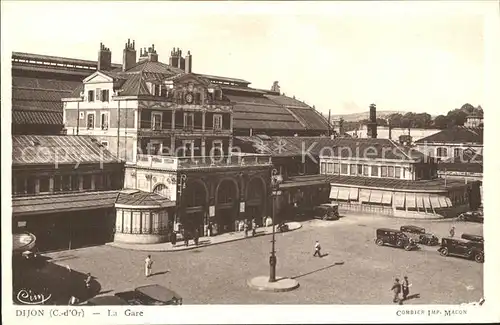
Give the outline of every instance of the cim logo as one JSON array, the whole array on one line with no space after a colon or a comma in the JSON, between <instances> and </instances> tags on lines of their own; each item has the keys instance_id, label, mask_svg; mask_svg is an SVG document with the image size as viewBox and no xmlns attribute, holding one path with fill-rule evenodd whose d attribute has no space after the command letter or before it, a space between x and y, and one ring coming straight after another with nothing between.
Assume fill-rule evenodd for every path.
<instances>
[{"instance_id":1,"label":"cim logo","mask_svg":"<svg viewBox=\"0 0 500 325\"><path fill-rule=\"evenodd\" d=\"M17 293L16 297L18 302L22 304L29 305L39 305L43 304L48 301L51 297L51 293L37 293L30 289L22 289Z\"/></svg>"}]
</instances>

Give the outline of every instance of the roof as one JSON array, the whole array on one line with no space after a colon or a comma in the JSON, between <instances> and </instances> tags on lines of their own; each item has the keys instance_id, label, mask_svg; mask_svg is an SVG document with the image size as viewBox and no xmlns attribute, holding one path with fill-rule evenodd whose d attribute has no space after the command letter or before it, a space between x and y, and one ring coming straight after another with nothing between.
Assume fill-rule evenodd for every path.
<instances>
[{"instance_id":1,"label":"roof","mask_svg":"<svg viewBox=\"0 0 500 325\"><path fill-rule=\"evenodd\" d=\"M39 164L67 164L106 163L118 163L118 159L114 156L96 140L89 136L83 136L61 135L56 136L48 135L12 135L12 166L21 166Z\"/></svg>"},{"instance_id":2,"label":"roof","mask_svg":"<svg viewBox=\"0 0 500 325\"><path fill-rule=\"evenodd\" d=\"M390 139L354 138L337 138L333 139L325 136L321 137L270 137L263 139L258 136L235 136L236 144L240 143L249 147L253 147L254 152L270 154L274 157L284 157L310 155L314 156L350 158L387 159L394 159L408 161L422 161L425 157L425 155L413 148L403 147Z\"/></svg>"},{"instance_id":3,"label":"roof","mask_svg":"<svg viewBox=\"0 0 500 325\"><path fill-rule=\"evenodd\" d=\"M452 179L445 180L441 178L439 178L428 180L409 180L399 179L381 178L369 177L353 176L331 175L324 175L331 184L336 184L350 186L364 187L385 189L394 190L427 191L446 191L453 188L466 186L462 180Z\"/></svg>"},{"instance_id":4,"label":"roof","mask_svg":"<svg viewBox=\"0 0 500 325\"><path fill-rule=\"evenodd\" d=\"M153 284L151 285L147 285L139 287L138 286L135 290L157 301L163 302L167 302L173 299L174 298L181 298L177 293L172 290L169 289L157 284Z\"/></svg>"},{"instance_id":5,"label":"roof","mask_svg":"<svg viewBox=\"0 0 500 325\"><path fill-rule=\"evenodd\" d=\"M483 144L483 128L472 128L460 126L453 126L455 127L448 128L427 137L422 138L414 142L418 144L431 143L470 143Z\"/></svg>"},{"instance_id":6,"label":"roof","mask_svg":"<svg viewBox=\"0 0 500 325\"><path fill-rule=\"evenodd\" d=\"M87 210L105 208L113 208L117 195L117 191L101 191L97 192L82 192L59 194L16 197L12 197L13 216L41 214L72 211Z\"/></svg>"},{"instance_id":7,"label":"roof","mask_svg":"<svg viewBox=\"0 0 500 325\"><path fill-rule=\"evenodd\" d=\"M438 171L447 172L458 172L479 173L483 173L483 164L481 163L469 163L465 162L467 163L440 163L436 166L438 166Z\"/></svg>"},{"instance_id":8,"label":"roof","mask_svg":"<svg viewBox=\"0 0 500 325\"><path fill-rule=\"evenodd\" d=\"M326 185L330 185L328 181L324 175L303 175L305 176L301 176L291 177L285 181L281 184L280 183L280 188L305 187L304 186Z\"/></svg>"},{"instance_id":9,"label":"roof","mask_svg":"<svg viewBox=\"0 0 500 325\"><path fill-rule=\"evenodd\" d=\"M158 207L158 208L170 206L175 205L175 202L171 201L168 199L160 195L155 193L145 192L137 190L124 190L119 192L116 200L116 204L123 205L141 207Z\"/></svg>"},{"instance_id":10,"label":"roof","mask_svg":"<svg viewBox=\"0 0 500 325\"><path fill-rule=\"evenodd\" d=\"M443 163L483 163L483 156L474 150L470 148L463 150L461 156L457 157L453 157L446 159L440 161Z\"/></svg>"},{"instance_id":11,"label":"roof","mask_svg":"<svg viewBox=\"0 0 500 325\"><path fill-rule=\"evenodd\" d=\"M58 112L41 111L35 110L17 109L12 112L12 123L17 125L21 124L28 125L63 125L62 114Z\"/></svg>"}]
</instances>

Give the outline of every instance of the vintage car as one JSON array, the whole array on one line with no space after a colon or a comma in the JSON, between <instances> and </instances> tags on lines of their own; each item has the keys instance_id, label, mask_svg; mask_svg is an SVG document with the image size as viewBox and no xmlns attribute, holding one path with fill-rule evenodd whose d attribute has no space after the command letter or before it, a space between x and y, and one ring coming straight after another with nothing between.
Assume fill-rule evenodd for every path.
<instances>
[{"instance_id":1,"label":"vintage car","mask_svg":"<svg viewBox=\"0 0 500 325\"><path fill-rule=\"evenodd\" d=\"M442 238L440 247L438 251L442 256L446 256L451 255L460 256L472 259L479 263L484 263L484 246L482 242L472 241L464 239L454 238Z\"/></svg>"},{"instance_id":2,"label":"vintage car","mask_svg":"<svg viewBox=\"0 0 500 325\"><path fill-rule=\"evenodd\" d=\"M125 305L129 305L127 301L117 296L111 295L102 295L104 296L100 296L94 297L86 301L79 304L79 305L88 306L104 306Z\"/></svg>"},{"instance_id":3,"label":"vintage car","mask_svg":"<svg viewBox=\"0 0 500 325\"><path fill-rule=\"evenodd\" d=\"M482 211L481 210L477 210L475 211L470 211L460 214L457 218L458 221L467 221L471 222L484 223L484 216Z\"/></svg>"},{"instance_id":4,"label":"vintage car","mask_svg":"<svg viewBox=\"0 0 500 325\"><path fill-rule=\"evenodd\" d=\"M126 301L130 305L182 305L182 299L180 295L173 291L160 285L154 284L137 287L134 291L119 292L114 295Z\"/></svg>"},{"instance_id":5,"label":"vintage car","mask_svg":"<svg viewBox=\"0 0 500 325\"><path fill-rule=\"evenodd\" d=\"M375 243L380 246L384 246L382 245L387 244L400 248L403 248L408 251L415 249L418 249L418 244L412 239L400 230L385 228L380 228L376 230L376 236Z\"/></svg>"},{"instance_id":6,"label":"vintage car","mask_svg":"<svg viewBox=\"0 0 500 325\"><path fill-rule=\"evenodd\" d=\"M337 220L339 219L339 215L338 204L334 203L325 203L318 206L314 207L313 212L314 218L324 220Z\"/></svg>"},{"instance_id":7,"label":"vintage car","mask_svg":"<svg viewBox=\"0 0 500 325\"><path fill-rule=\"evenodd\" d=\"M483 236L479 235L469 234L465 233L461 235L461 238L467 240L478 242L484 242L484 240Z\"/></svg>"},{"instance_id":8,"label":"vintage car","mask_svg":"<svg viewBox=\"0 0 500 325\"><path fill-rule=\"evenodd\" d=\"M400 231L404 232L406 234L416 242L420 244L432 246L437 245L439 244L439 240L438 237L430 233L426 233L425 229L421 227L410 225L405 225L407 226L402 226L400 227Z\"/></svg>"}]
</instances>

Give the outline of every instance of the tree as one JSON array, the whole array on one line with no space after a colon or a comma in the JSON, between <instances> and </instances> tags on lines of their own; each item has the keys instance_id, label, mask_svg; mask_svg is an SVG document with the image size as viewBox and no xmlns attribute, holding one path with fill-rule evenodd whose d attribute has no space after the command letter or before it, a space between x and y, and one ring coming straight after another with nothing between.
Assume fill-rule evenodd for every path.
<instances>
[{"instance_id":1,"label":"tree","mask_svg":"<svg viewBox=\"0 0 500 325\"><path fill-rule=\"evenodd\" d=\"M461 105L463 106L459 109L464 112L468 115L472 114L474 112L475 108L475 107L468 103L467 103L463 105Z\"/></svg>"},{"instance_id":2,"label":"tree","mask_svg":"<svg viewBox=\"0 0 500 325\"><path fill-rule=\"evenodd\" d=\"M448 120L447 116L442 115L438 115L434 120L433 122L433 126L438 129L445 129L448 125Z\"/></svg>"},{"instance_id":3,"label":"tree","mask_svg":"<svg viewBox=\"0 0 500 325\"><path fill-rule=\"evenodd\" d=\"M447 115L448 121L448 127L457 126L463 126L466 121L468 115L464 110L460 109L454 109L456 110L449 111Z\"/></svg>"}]
</instances>

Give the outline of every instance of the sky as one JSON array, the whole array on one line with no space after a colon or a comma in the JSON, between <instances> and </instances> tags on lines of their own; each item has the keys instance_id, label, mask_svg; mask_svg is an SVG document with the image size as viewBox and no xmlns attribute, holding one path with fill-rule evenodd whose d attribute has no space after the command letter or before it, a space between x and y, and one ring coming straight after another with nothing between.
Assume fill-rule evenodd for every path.
<instances>
[{"instance_id":1,"label":"sky","mask_svg":"<svg viewBox=\"0 0 500 325\"><path fill-rule=\"evenodd\" d=\"M107 2L2 2L2 45L14 51L96 60L100 42L112 50L112 62L121 63L124 44L129 38L136 41L136 47L147 47L154 43L161 62L167 62L172 47L180 47L185 54L189 49L193 57L193 72L246 79L256 88L270 89L274 81L279 81L283 93L304 101L325 114L343 114L365 112L371 103L376 103L379 110L426 112L432 115L445 113L466 103L476 106L483 104L485 71L484 54L484 13L491 2L454 2L371 3L325 2L321 3L237 3Z\"/></svg>"}]
</instances>

